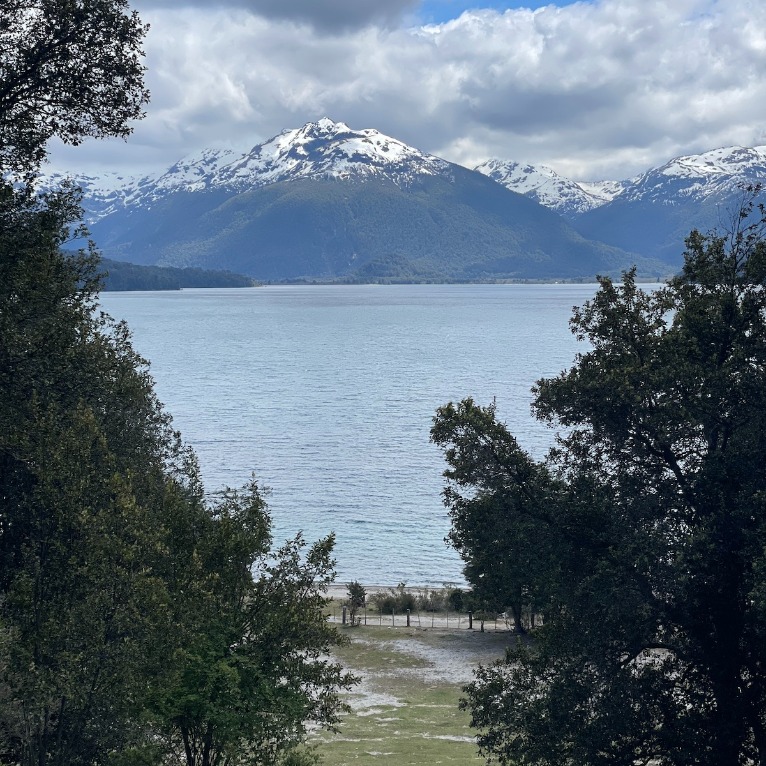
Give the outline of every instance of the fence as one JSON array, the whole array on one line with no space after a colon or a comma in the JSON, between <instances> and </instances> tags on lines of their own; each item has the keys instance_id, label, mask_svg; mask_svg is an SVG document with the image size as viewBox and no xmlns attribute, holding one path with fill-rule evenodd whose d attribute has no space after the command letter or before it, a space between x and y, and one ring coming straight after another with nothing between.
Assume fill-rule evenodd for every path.
<instances>
[{"instance_id":1,"label":"fence","mask_svg":"<svg viewBox=\"0 0 766 766\"><path fill-rule=\"evenodd\" d=\"M366 609L360 609L356 616L357 625L365 626L426 628L448 630L474 630L488 632L514 631L513 621L504 615L499 615L488 618L469 612L453 612L410 610L403 612L382 613ZM344 606L333 606L328 617L329 621L339 624L351 624L350 611Z\"/></svg>"}]
</instances>

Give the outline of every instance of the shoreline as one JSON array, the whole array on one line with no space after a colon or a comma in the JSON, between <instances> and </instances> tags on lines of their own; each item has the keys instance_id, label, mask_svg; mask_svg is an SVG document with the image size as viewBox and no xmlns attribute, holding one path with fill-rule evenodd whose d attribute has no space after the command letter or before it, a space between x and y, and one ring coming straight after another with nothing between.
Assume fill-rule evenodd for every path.
<instances>
[{"instance_id":1,"label":"shoreline","mask_svg":"<svg viewBox=\"0 0 766 766\"><path fill-rule=\"evenodd\" d=\"M337 599L347 596L348 590L348 583L336 583L329 584L326 594L328 598ZM362 583L366 593L368 596L378 593L387 593L392 590L398 592L400 587L393 585L369 585ZM436 593L446 591L446 587L415 586L405 585L402 590L406 593L417 594L425 592L434 592ZM459 590L465 591L469 590L469 585L448 585Z\"/></svg>"}]
</instances>

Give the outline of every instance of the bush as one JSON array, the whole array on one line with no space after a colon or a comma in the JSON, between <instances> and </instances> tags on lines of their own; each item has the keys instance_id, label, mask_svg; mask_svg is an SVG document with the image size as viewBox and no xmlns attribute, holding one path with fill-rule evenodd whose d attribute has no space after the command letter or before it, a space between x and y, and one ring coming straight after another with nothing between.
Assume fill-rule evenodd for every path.
<instances>
[{"instance_id":1,"label":"bush","mask_svg":"<svg viewBox=\"0 0 766 766\"><path fill-rule=\"evenodd\" d=\"M432 590L426 588L414 593L406 592L406 583L399 583L396 587L370 595L370 602L375 609L382 614L403 613L408 609L412 612L420 611L435 612L441 612L452 611L456 612L467 611L471 608L471 594L454 587L448 587Z\"/></svg>"},{"instance_id":2,"label":"bush","mask_svg":"<svg viewBox=\"0 0 766 766\"><path fill-rule=\"evenodd\" d=\"M380 592L372 595L370 599L374 606L381 614L402 613L409 609L411 611L416 611L417 603L416 598L413 594L406 592L406 583L402 582L394 588L389 588L388 592Z\"/></svg>"}]
</instances>

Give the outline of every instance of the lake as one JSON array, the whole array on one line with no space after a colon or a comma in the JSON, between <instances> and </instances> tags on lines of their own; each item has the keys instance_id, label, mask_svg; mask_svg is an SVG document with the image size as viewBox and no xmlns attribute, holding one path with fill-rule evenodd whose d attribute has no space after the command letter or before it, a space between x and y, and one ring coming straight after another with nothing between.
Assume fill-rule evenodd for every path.
<instances>
[{"instance_id":1,"label":"lake","mask_svg":"<svg viewBox=\"0 0 766 766\"><path fill-rule=\"evenodd\" d=\"M516 285L277 286L168 292L103 293L101 306L116 319L128 320L136 350L150 361L157 392L186 441L196 450L207 491L243 485L253 473L268 488L276 542L302 530L309 541L335 531L338 582L355 579L367 584L436 586L463 582L460 557L443 542L450 524L441 500L445 464L439 449L429 442L429 432L436 407L471 395L480 405L496 401L498 415L527 450L542 458L555 434L530 415L531 387L538 378L555 375L571 365L579 345L567 328L572 308L593 296L596 285Z\"/></svg>"}]
</instances>

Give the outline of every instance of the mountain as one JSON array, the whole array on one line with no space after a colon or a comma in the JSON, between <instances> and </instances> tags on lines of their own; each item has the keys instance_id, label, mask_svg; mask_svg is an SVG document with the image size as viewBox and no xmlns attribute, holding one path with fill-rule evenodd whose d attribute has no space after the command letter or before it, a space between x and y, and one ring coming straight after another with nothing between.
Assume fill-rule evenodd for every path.
<instances>
[{"instance_id":1,"label":"mountain","mask_svg":"<svg viewBox=\"0 0 766 766\"><path fill-rule=\"evenodd\" d=\"M352 130L346 125L325 119L282 133L246 153L207 150L180 161L163 173L138 179L123 179L109 188L107 181L85 179L85 203L93 236L107 257L144 264L231 270L269 281L304 279L374 281L508 279L585 279L600 273L615 274L637 261L643 274L657 276L664 267L603 244L587 241L557 214L526 197L510 191L483 175L420 151L375 130Z\"/></svg>"},{"instance_id":2,"label":"mountain","mask_svg":"<svg viewBox=\"0 0 766 766\"><path fill-rule=\"evenodd\" d=\"M612 199L622 191L622 184L618 182L609 182L581 184L565 178L547 166L524 164L516 162L491 159L475 167L476 171L486 175L510 190L526 196L570 219L604 204Z\"/></svg>"},{"instance_id":3,"label":"mountain","mask_svg":"<svg viewBox=\"0 0 766 766\"><path fill-rule=\"evenodd\" d=\"M623 191L609 203L585 213L572 222L585 237L591 237L618 247L628 246L648 257L656 258L674 265L681 265L685 237L695 228L704 232L716 229L724 231L729 227L741 204L746 186L766 182L766 146L752 148L730 147L713 150L702 154L678 157L658 168L649 170L624 186Z\"/></svg>"},{"instance_id":4,"label":"mountain","mask_svg":"<svg viewBox=\"0 0 766 766\"><path fill-rule=\"evenodd\" d=\"M630 180L589 184L579 184L559 176L544 166L525 166L493 160L476 168L511 189L526 194L564 215L584 237L663 261L675 267L681 264L685 238L694 227L704 232L717 228L725 231L743 198L743 190L747 185L766 184L766 146L754 147L725 147L700 154L677 157Z\"/></svg>"}]
</instances>

